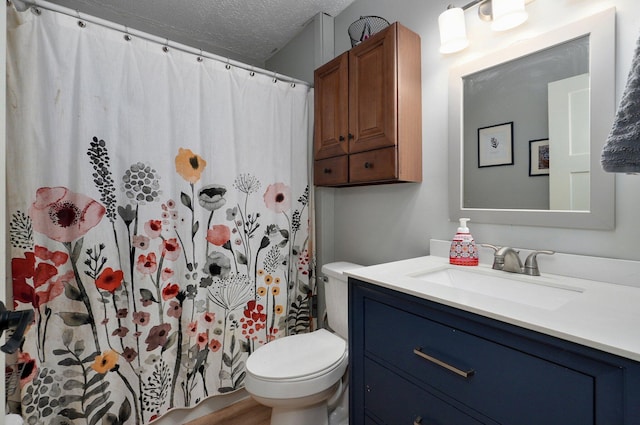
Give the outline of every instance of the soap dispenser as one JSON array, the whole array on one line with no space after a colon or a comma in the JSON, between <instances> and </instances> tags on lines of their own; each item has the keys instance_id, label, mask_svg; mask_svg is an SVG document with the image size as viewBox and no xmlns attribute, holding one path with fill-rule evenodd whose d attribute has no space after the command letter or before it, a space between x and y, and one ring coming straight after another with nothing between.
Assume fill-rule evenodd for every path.
<instances>
[{"instance_id":1,"label":"soap dispenser","mask_svg":"<svg viewBox=\"0 0 640 425\"><path fill-rule=\"evenodd\" d=\"M475 242L467 226L467 222L471 219L467 218L459 218L460 227L458 227L457 232L452 241L450 249L450 264L466 266L478 266L478 253Z\"/></svg>"}]
</instances>

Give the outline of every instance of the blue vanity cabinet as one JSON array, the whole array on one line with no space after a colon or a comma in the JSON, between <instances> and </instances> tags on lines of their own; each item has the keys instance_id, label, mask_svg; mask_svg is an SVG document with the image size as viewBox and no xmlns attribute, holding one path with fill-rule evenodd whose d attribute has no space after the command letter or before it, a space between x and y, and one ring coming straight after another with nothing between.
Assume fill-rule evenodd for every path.
<instances>
[{"instance_id":1,"label":"blue vanity cabinet","mask_svg":"<svg viewBox=\"0 0 640 425\"><path fill-rule=\"evenodd\" d=\"M539 425L640 425L640 363L512 325L350 278L349 282L350 425L387 424L460 425L473 424Z\"/></svg>"}]
</instances>

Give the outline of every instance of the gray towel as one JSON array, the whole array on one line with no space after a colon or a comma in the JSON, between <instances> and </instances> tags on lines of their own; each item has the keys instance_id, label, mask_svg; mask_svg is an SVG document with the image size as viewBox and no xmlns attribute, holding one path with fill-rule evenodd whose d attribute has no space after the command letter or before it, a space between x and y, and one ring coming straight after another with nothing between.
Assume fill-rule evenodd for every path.
<instances>
[{"instance_id":1,"label":"gray towel","mask_svg":"<svg viewBox=\"0 0 640 425\"><path fill-rule=\"evenodd\" d=\"M601 158L602 167L606 172L629 173L640 173L640 40L639 38L628 79L615 119L612 129L604 146Z\"/></svg>"}]
</instances>

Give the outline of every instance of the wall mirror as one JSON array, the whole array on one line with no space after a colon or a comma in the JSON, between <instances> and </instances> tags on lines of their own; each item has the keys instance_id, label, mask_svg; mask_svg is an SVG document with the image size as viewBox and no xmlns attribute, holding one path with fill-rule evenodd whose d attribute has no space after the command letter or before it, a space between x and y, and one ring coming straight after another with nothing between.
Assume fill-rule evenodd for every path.
<instances>
[{"instance_id":1,"label":"wall mirror","mask_svg":"<svg viewBox=\"0 0 640 425\"><path fill-rule=\"evenodd\" d=\"M573 228L610 229L614 228L614 175L605 173L600 166L600 153L612 124L615 110L615 10L613 8L451 69L449 85L449 207L451 221L467 216L476 222Z\"/></svg>"}]
</instances>

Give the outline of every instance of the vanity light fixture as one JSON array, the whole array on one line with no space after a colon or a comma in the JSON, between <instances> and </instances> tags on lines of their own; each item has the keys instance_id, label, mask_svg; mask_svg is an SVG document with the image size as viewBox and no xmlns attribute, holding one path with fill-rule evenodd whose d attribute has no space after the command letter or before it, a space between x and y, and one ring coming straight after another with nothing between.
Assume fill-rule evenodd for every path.
<instances>
[{"instance_id":1,"label":"vanity light fixture","mask_svg":"<svg viewBox=\"0 0 640 425\"><path fill-rule=\"evenodd\" d=\"M439 16L438 21L441 41L440 52L444 54L454 53L462 50L468 46L469 42L466 33L466 29L464 11L474 6L478 5L478 15L481 20L487 21L491 21L491 28L495 31L504 31L515 27L527 21L528 15L525 9L525 4L534 0L474 0L469 3L461 7L455 7L451 5Z\"/></svg>"}]
</instances>

